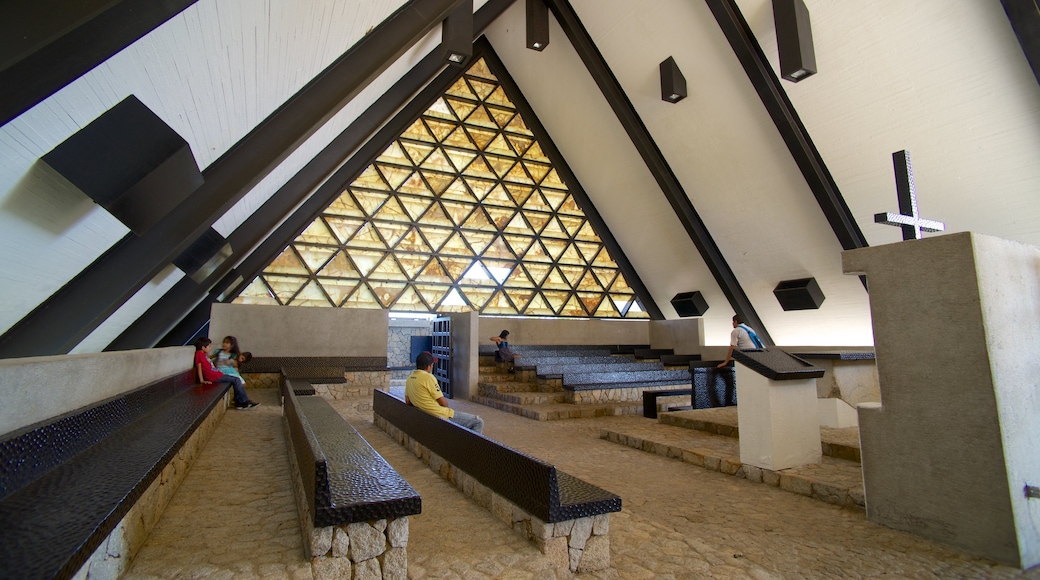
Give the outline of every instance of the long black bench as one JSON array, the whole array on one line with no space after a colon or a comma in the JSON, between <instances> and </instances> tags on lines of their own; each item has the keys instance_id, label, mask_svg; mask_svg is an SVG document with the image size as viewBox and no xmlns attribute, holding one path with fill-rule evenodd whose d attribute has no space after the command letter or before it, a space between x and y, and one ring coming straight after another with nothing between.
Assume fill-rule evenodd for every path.
<instances>
[{"instance_id":1,"label":"long black bench","mask_svg":"<svg viewBox=\"0 0 1040 580\"><path fill-rule=\"evenodd\" d=\"M387 371L387 357L381 357L280 356L258 356L241 366L240 373L279 373L288 378L324 384L346 383L345 373L349 372L368 371Z\"/></svg>"},{"instance_id":2,"label":"long black bench","mask_svg":"<svg viewBox=\"0 0 1040 580\"><path fill-rule=\"evenodd\" d=\"M666 397L692 395L693 393L692 389L665 389L661 390L646 390L642 392L643 402L643 417L655 419L658 417L658 406L657 399L661 397Z\"/></svg>"},{"instance_id":3,"label":"long black bench","mask_svg":"<svg viewBox=\"0 0 1040 580\"><path fill-rule=\"evenodd\" d=\"M0 578L71 578L100 546L202 422L222 402L229 385L195 385L194 371L187 371L83 409L9 434L0 443Z\"/></svg>"}]
</instances>

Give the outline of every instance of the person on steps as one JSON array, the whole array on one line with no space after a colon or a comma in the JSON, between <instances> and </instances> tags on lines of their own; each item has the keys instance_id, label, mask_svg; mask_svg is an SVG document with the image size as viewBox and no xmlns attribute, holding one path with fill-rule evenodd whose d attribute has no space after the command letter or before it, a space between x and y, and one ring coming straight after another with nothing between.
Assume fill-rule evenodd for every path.
<instances>
[{"instance_id":1,"label":"person on steps","mask_svg":"<svg viewBox=\"0 0 1040 580\"><path fill-rule=\"evenodd\" d=\"M508 342L509 330L503 330L500 335L491 337L490 340L496 344L498 348L496 352L496 361L505 362L510 363L509 372L511 373L515 372L515 359L519 359L521 355L514 353L510 347Z\"/></svg>"}]
</instances>

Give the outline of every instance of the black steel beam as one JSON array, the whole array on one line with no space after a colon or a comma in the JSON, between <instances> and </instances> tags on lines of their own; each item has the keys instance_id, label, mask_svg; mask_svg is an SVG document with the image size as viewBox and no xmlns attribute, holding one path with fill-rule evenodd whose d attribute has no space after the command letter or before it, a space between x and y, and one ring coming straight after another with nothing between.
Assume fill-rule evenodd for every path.
<instances>
[{"instance_id":1,"label":"black steel beam","mask_svg":"<svg viewBox=\"0 0 1040 580\"><path fill-rule=\"evenodd\" d=\"M401 55L446 17L462 0L412 0L358 42L204 171L205 184L140 238L130 233L0 337L0 358L61 354L67 353L164 268L305 140Z\"/></svg>"},{"instance_id":2,"label":"black steel beam","mask_svg":"<svg viewBox=\"0 0 1040 580\"><path fill-rule=\"evenodd\" d=\"M368 140L397 110L408 102L444 65L438 50L434 49L407 73L265 202L227 238L234 254L199 286L187 278L181 280L111 343L105 350L120 350L185 344L192 337L199 326L198 321L208 321L211 305L229 285L237 285L238 270L231 272L231 266L252 254L254 249L277 225L326 180L345 158ZM474 35L478 35L516 0L489 0L474 14ZM266 256L256 261L269 261L274 256ZM216 285L207 295L206 289ZM244 278L247 283L254 275Z\"/></svg>"},{"instance_id":3,"label":"black steel beam","mask_svg":"<svg viewBox=\"0 0 1040 580\"><path fill-rule=\"evenodd\" d=\"M704 260L734 311L744 317L745 321L756 329L760 337L768 345L774 345L765 327L726 261L672 170L588 32L567 0L546 0L558 22L627 133Z\"/></svg>"},{"instance_id":4,"label":"black steel beam","mask_svg":"<svg viewBox=\"0 0 1040 580\"><path fill-rule=\"evenodd\" d=\"M62 0L6 0L0 4L0 126L4 125L153 30L198 0L84 0L73 2Z\"/></svg>"},{"instance_id":5,"label":"black steel beam","mask_svg":"<svg viewBox=\"0 0 1040 580\"><path fill-rule=\"evenodd\" d=\"M1015 34L1032 71L1036 79L1040 82L1040 8L1035 0L1001 0L1002 5L1009 19Z\"/></svg>"},{"instance_id":6,"label":"black steel beam","mask_svg":"<svg viewBox=\"0 0 1040 580\"><path fill-rule=\"evenodd\" d=\"M766 57L735 2L731 0L705 0L778 130L817 201L838 241L845 250L867 247L867 242L828 169Z\"/></svg>"}]
</instances>

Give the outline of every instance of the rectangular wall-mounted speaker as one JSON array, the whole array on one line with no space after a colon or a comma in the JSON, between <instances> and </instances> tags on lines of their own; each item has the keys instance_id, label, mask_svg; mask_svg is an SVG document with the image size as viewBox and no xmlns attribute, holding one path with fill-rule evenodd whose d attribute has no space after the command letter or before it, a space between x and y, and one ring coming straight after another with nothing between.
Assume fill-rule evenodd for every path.
<instances>
[{"instance_id":1,"label":"rectangular wall-mounted speaker","mask_svg":"<svg viewBox=\"0 0 1040 580\"><path fill-rule=\"evenodd\" d=\"M814 277L801 279L782 281L776 286L773 292L784 311L818 309L823 302L825 297Z\"/></svg>"},{"instance_id":2,"label":"rectangular wall-mounted speaker","mask_svg":"<svg viewBox=\"0 0 1040 580\"><path fill-rule=\"evenodd\" d=\"M685 79L673 57L669 58L659 64L661 83L661 98L668 102L675 103L683 99L687 96L687 84Z\"/></svg>"},{"instance_id":3,"label":"rectangular wall-mounted speaker","mask_svg":"<svg viewBox=\"0 0 1040 580\"><path fill-rule=\"evenodd\" d=\"M442 58L447 64L460 67L468 65L473 53L473 0L465 0L442 22L441 50Z\"/></svg>"},{"instance_id":4,"label":"rectangular wall-mounted speaker","mask_svg":"<svg viewBox=\"0 0 1040 580\"><path fill-rule=\"evenodd\" d=\"M542 52L549 42L549 10L544 0L526 0L526 32L527 48Z\"/></svg>"},{"instance_id":5,"label":"rectangular wall-mounted speaker","mask_svg":"<svg viewBox=\"0 0 1040 580\"><path fill-rule=\"evenodd\" d=\"M142 235L203 184L203 178L191 150L186 141L132 94L46 154L42 160L62 175L136 234Z\"/></svg>"},{"instance_id":6,"label":"rectangular wall-mounted speaker","mask_svg":"<svg viewBox=\"0 0 1040 580\"><path fill-rule=\"evenodd\" d=\"M781 77L792 82L798 82L807 78L817 72L810 22L809 12L802 0L773 0L774 21L777 38Z\"/></svg>"},{"instance_id":7,"label":"rectangular wall-mounted speaker","mask_svg":"<svg viewBox=\"0 0 1040 580\"><path fill-rule=\"evenodd\" d=\"M693 317L702 316L709 307L702 295L698 290L691 292L678 293L671 299L671 303L679 317Z\"/></svg>"}]
</instances>

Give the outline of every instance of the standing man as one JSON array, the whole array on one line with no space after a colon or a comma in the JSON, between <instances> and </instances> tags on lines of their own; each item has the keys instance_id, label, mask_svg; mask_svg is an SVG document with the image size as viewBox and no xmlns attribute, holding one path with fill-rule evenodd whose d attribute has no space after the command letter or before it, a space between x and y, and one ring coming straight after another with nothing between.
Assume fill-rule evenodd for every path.
<instances>
[{"instance_id":1,"label":"standing man","mask_svg":"<svg viewBox=\"0 0 1040 580\"><path fill-rule=\"evenodd\" d=\"M764 346L755 332L750 327L746 325L741 315L738 314L733 316L732 320L733 330L731 333L730 346L724 361L717 366L717 368L723 368L731 362L734 350L760 349Z\"/></svg>"},{"instance_id":2,"label":"standing man","mask_svg":"<svg viewBox=\"0 0 1040 580\"><path fill-rule=\"evenodd\" d=\"M406 380L405 402L427 413L450 421L481 434L484 420L479 416L451 409L439 387L436 379L431 373L434 363L434 357L428 352L423 352L416 357L416 368Z\"/></svg>"}]
</instances>

